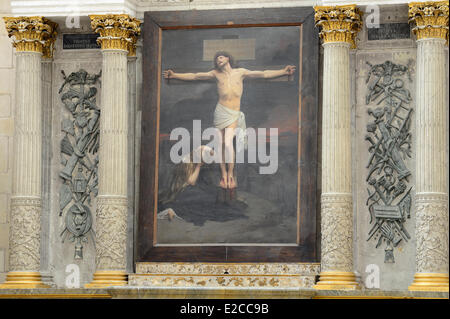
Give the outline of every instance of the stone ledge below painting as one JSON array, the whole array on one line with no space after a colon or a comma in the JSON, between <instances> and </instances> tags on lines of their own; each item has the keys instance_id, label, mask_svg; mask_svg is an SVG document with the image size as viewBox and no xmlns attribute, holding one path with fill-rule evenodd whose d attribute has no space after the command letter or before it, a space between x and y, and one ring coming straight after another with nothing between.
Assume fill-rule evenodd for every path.
<instances>
[{"instance_id":1,"label":"stone ledge below painting","mask_svg":"<svg viewBox=\"0 0 450 319\"><path fill-rule=\"evenodd\" d=\"M199 287L218 288L229 287L256 288L260 287L279 288L312 288L315 282L316 277L320 271L320 264L316 263L202 263L175 263L153 262L136 263L136 274L129 274L129 286L158 287Z\"/></svg>"},{"instance_id":2,"label":"stone ledge below painting","mask_svg":"<svg viewBox=\"0 0 450 319\"><path fill-rule=\"evenodd\" d=\"M146 274L159 275L163 274L170 275L248 275L252 276L261 275L297 275L314 276L319 274L320 270L320 263L210 263L188 262L138 262L136 265L136 274Z\"/></svg>"}]
</instances>

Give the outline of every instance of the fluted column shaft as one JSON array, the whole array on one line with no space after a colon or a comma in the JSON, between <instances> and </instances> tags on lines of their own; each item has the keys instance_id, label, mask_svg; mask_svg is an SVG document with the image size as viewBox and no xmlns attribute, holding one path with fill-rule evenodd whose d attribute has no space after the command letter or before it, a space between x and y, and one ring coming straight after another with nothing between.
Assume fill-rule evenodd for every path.
<instances>
[{"instance_id":1,"label":"fluted column shaft","mask_svg":"<svg viewBox=\"0 0 450 319\"><path fill-rule=\"evenodd\" d=\"M323 61L322 144L322 183L321 206L321 268L320 279L315 288L320 289L357 289L353 267L353 221L351 155L351 123L349 50L351 46L355 48L355 38L361 23L361 13L354 5L330 7L322 6L315 7L315 15L316 25L322 28L320 36L323 40Z\"/></svg>"},{"instance_id":2,"label":"fluted column shaft","mask_svg":"<svg viewBox=\"0 0 450 319\"><path fill-rule=\"evenodd\" d=\"M96 271L92 282L85 286L89 288L99 288L116 285L127 285L126 267L127 261L127 226L128 204L127 198L128 170L128 95L127 66L128 62L127 55L135 53L136 36L140 33L139 21L124 14L122 15L96 15L90 16L92 29L100 35L98 41L101 45L103 58L102 67L102 80L100 128L99 167L98 171L99 181L99 192L97 198L97 207L95 224L96 240Z\"/></svg>"},{"instance_id":3,"label":"fluted column shaft","mask_svg":"<svg viewBox=\"0 0 450 319\"><path fill-rule=\"evenodd\" d=\"M445 47L448 36L448 1L436 2L414 3L409 4L410 21L415 23L413 30L417 37L416 113L415 119L416 129L416 194L415 199L416 221L416 272L413 283L408 289L413 290L448 291L448 195L448 144L447 140L448 110L446 79L446 70Z\"/></svg>"},{"instance_id":4,"label":"fluted column shaft","mask_svg":"<svg viewBox=\"0 0 450 319\"><path fill-rule=\"evenodd\" d=\"M100 131L99 168L99 193L97 199L96 232L97 238L97 270L110 270L125 271L126 265L126 242L127 220L127 156L128 145L127 140L128 136L127 91L127 51L121 50L103 50L102 83L102 107L100 121Z\"/></svg>"},{"instance_id":5,"label":"fluted column shaft","mask_svg":"<svg viewBox=\"0 0 450 319\"><path fill-rule=\"evenodd\" d=\"M16 99L15 112L14 155L11 207L11 223L9 236L9 267L12 272L20 271L25 272L38 272L40 267L40 226L41 204L41 155L42 139L41 74L41 52L16 52Z\"/></svg>"},{"instance_id":6,"label":"fluted column shaft","mask_svg":"<svg viewBox=\"0 0 450 319\"><path fill-rule=\"evenodd\" d=\"M424 273L448 273L448 205L447 180L448 172L446 163L448 158L446 140L447 108L445 100L446 96L445 73L445 54L444 50L445 40L441 39L425 39L418 41L417 66L417 113L416 120L417 140L416 150L417 154L416 165L416 237L417 243L416 260L417 272Z\"/></svg>"},{"instance_id":7,"label":"fluted column shaft","mask_svg":"<svg viewBox=\"0 0 450 319\"><path fill-rule=\"evenodd\" d=\"M53 52L53 45L56 34L56 24L43 17L5 17L6 28L16 50L15 100L14 131L13 172L9 240L9 270L6 281L0 288L31 288L48 287L42 283L40 272L41 205L42 135L42 78L41 61L43 54L47 57L51 57Z\"/></svg>"},{"instance_id":8,"label":"fluted column shaft","mask_svg":"<svg viewBox=\"0 0 450 319\"><path fill-rule=\"evenodd\" d=\"M341 42L324 44L323 107L322 132L322 189L321 202L322 206L321 213L322 236L321 247L321 268L322 272L331 271L353 272L353 220L351 174L351 133L350 122L351 116L350 97L349 60L349 43Z\"/></svg>"},{"instance_id":9,"label":"fluted column shaft","mask_svg":"<svg viewBox=\"0 0 450 319\"><path fill-rule=\"evenodd\" d=\"M447 178L448 174L447 163L448 158L446 129L448 120L447 113L446 93L445 56L444 46L446 41L442 39L423 39L418 41L417 58L417 77L416 134L417 138L416 145L416 197L415 201L416 215L416 282L421 275L434 274L438 276L447 276L447 290L448 288L448 183Z\"/></svg>"}]
</instances>

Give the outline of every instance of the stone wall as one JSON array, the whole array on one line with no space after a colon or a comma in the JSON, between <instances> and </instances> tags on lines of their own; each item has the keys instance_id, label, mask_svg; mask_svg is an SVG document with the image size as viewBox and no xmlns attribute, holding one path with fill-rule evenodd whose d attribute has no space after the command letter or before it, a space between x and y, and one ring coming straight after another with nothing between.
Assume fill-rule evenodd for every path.
<instances>
[{"instance_id":1,"label":"stone wall","mask_svg":"<svg viewBox=\"0 0 450 319\"><path fill-rule=\"evenodd\" d=\"M414 117L416 84L415 80L416 50L415 37L411 34L409 39L405 37L406 32L386 32L379 38L371 34L366 24L359 36L358 48L353 57L354 67L353 90L354 106L352 115L354 124L353 141L353 158L354 168L353 175L355 250L354 254L355 262L355 270L361 277L361 282L369 287L373 287L370 278L375 272L379 272L379 288L387 290L396 289L406 290L410 284L415 272L415 209L413 200L415 196L415 132ZM401 160L411 174L405 181L406 190L391 203L394 207L410 188L411 190L410 216L405 216L404 222L398 223L403 225L405 232L396 234L397 239L402 238L395 247L391 247L394 258L388 261L386 259L387 252L385 250L388 246L385 240L378 242L379 238L375 235L370 237L372 228L375 227L375 218L368 212L371 200L367 201L374 190L369 181L376 179L376 171L368 181L369 169L368 164L371 154L369 150L372 144L366 136L374 137L368 130L368 125L374 122L374 114L369 114L369 110L383 109L385 105L380 99L367 103L366 99L370 91L371 80L367 81L371 67L367 63L374 65L383 64L388 61L398 66L403 66L407 68L403 75L392 75L393 81L402 80L403 88L411 94L411 102L402 104L411 109L411 120L409 132L411 136L410 144L411 148L410 157L402 153ZM380 18L380 23L385 29L402 27L406 29L408 21L407 4L386 6L382 7ZM401 116L406 115L408 110L404 109ZM448 50L447 61L445 68L448 68ZM395 181L398 186L398 174Z\"/></svg>"},{"instance_id":2,"label":"stone wall","mask_svg":"<svg viewBox=\"0 0 450 319\"><path fill-rule=\"evenodd\" d=\"M92 231L87 234L87 242L83 242L83 259L75 259L75 242L71 241L67 231L65 238L61 235L66 227L65 214L60 214L60 194L63 183L60 174L64 167L62 163L61 141L65 134L62 130L63 120L71 117L61 98L67 90L59 91L64 81L63 70L66 76L84 69L90 75L98 74L102 68L102 55L100 49L70 50L63 50L63 34L92 33L89 17L82 17L78 28L67 28L65 18L53 19L59 26L53 59L43 60L42 65L43 113L42 182L41 251L41 271L44 282L53 286L62 287L66 286L66 278L73 270L70 265L75 264L80 268L80 286L90 282L95 269L95 236ZM12 165L14 120L13 116L14 108L14 51L2 18L0 24L0 145L0 282L4 282L8 268L8 256L10 200L12 189ZM135 84L141 77L140 67L141 63L140 50L138 47L137 57L128 60L129 104L129 128L129 146L128 155L129 178L128 189L129 201L127 247L127 272L133 272L135 215L134 216L135 199L138 193L135 189L138 185L134 178L139 169L139 165L134 158L139 158L139 138L135 139L135 134L140 135L140 122L136 122L136 118L140 118L140 111L136 109L140 90ZM97 106L101 108L101 77L96 85L97 91L95 98ZM11 15L9 6L2 3L0 18ZM94 198L90 207L95 228L95 216L96 202ZM135 74L139 68L139 75Z\"/></svg>"},{"instance_id":3,"label":"stone wall","mask_svg":"<svg viewBox=\"0 0 450 319\"><path fill-rule=\"evenodd\" d=\"M102 52L98 49L87 49L73 50L63 49L62 40L63 34L68 34L92 32L89 20L82 18L80 28L67 29L63 20L57 22L60 24L52 66L52 74L51 125L52 129L51 144L51 156L49 164L51 168L50 184L51 183L48 214L49 240L48 244L45 248L49 257L42 256L43 260L48 259L48 264L42 266L49 274L53 274L53 282L60 287L65 286L68 273L65 268L71 264L79 265L81 286L92 281L92 275L95 270L95 222L96 201L95 194L91 195L92 200L90 208L93 219L93 228L84 237L88 240L82 243L83 249L83 256L81 260L74 257L75 243L70 241L70 233L63 243L61 233L66 226L65 217L66 209L60 217L60 191L63 184L60 173L64 167L61 163L61 141L65 133L61 131L61 124L64 119L70 118L70 114L61 99L62 95L66 90L59 93L60 88L64 81L62 71L68 76L73 72L84 70L90 75L97 75L102 69ZM129 58L128 65L129 105L129 127L128 168L129 172L128 185L129 206L128 217L127 248L127 272L133 272L133 260L134 256L133 247L135 220L134 216L135 186L135 168L138 164L135 158L139 158L139 154L135 150L135 133L140 134L140 123L135 123L140 114L136 112L137 91L136 86L136 67L141 63L138 49L138 58ZM94 87L98 90L95 96L97 106L101 109L109 106L103 106L101 99L101 86L102 80L101 75Z\"/></svg>"},{"instance_id":4,"label":"stone wall","mask_svg":"<svg viewBox=\"0 0 450 319\"><path fill-rule=\"evenodd\" d=\"M64 81L62 70L67 77L73 72L77 72L83 69L89 74L97 74L101 71L102 59L100 51L95 49L79 50L62 50L62 33L67 32L74 33L83 32L87 25L78 30L65 30L64 25L60 25L60 33L56 41L54 57L52 65L52 72L51 123L52 131L51 144L52 156L50 160L51 174L50 179L51 187L50 210L43 214L48 214L49 232L49 240L48 245L43 247L47 252L49 257L48 272L53 274L53 280L57 286L65 286L66 268L69 264L75 264L79 266L80 274L80 285L84 284L90 281L95 268L95 248L91 231L85 236L88 241L83 243L83 259L75 259L75 243L71 241L68 233L63 244L63 238L61 234L66 226L65 214L60 215L60 190L63 184L60 173L64 167L61 163L61 149L60 144L64 134L61 129L63 119L72 119L71 115L65 107L61 99L62 94L66 92L65 90L59 93L60 88ZM100 85L96 84L98 91L95 96L97 104L101 109L100 90ZM95 199L90 206L92 216L95 216Z\"/></svg>"},{"instance_id":5,"label":"stone wall","mask_svg":"<svg viewBox=\"0 0 450 319\"><path fill-rule=\"evenodd\" d=\"M9 1L1 1L0 6L0 104L0 282L3 282L8 268L8 258L9 214L10 200L12 189L13 136L14 124L14 93L15 85L14 81L15 77L15 61L13 51L12 44L7 34L2 17L9 15L11 10Z\"/></svg>"},{"instance_id":6,"label":"stone wall","mask_svg":"<svg viewBox=\"0 0 450 319\"><path fill-rule=\"evenodd\" d=\"M355 124L353 137L354 141L354 187L355 229L356 239L355 248L356 270L361 276L362 281L365 285L372 272L379 270L380 279L379 288L384 289L407 289L415 272L415 241L414 234L415 222L413 205L411 205L411 217L406 219L403 225L411 237L407 242L404 238L393 250L395 262L385 262L386 246L384 240L378 248L376 248L379 238L375 238L376 234L368 240L370 231L374 225L375 221L371 219L367 201L369 196L368 189L372 194L373 190L367 180L369 173L368 163L371 155L369 151L370 143L365 137L371 134L367 130L367 125L375 120L368 112L377 108L386 106L383 101L378 105L379 99L366 105L366 98L369 93L370 82L366 83L370 68L369 63L373 65L382 64L389 61L397 65L403 65L410 68L411 81L406 72L400 79L404 82L404 86L411 94L412 100L408 106L414 110L415 87L414 72L416 53L416 48L414 39L398 39L394 34L392 39L369 40L369 30L366 26L359 35L361 40L355 55L355 77L353 82L355 87L355 106L353 115ZM380 24L407 23L407 6L402 4L399 9L395 7L381 16ZM411 137L412 157L405 160L405 164L411 171L408 187L414 185L415 168L414 159L414 141L415 131L413 124L410 129ZM376 178L376 171L371 178ZM414 196L414 189L410 194ZM415 116L413 111L411 117Z\"/></svg>"}]
</instances>

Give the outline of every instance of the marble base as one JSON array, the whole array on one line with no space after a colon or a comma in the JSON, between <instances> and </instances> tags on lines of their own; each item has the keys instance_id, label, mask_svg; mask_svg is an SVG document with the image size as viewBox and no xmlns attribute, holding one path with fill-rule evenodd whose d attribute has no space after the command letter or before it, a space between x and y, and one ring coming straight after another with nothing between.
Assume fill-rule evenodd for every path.
<instances>
[{"instance_id":1,"label":"marble base","mask_svg":"<svg viewBox=\"0 0 450 319\"><path fill-rule=\"evenodd\" d=\"M164 287L159 288L141 287L113 287L115 288L95 289L71 289L63 288L31 289L0 289L0 299L114 299L449 299L449 292L399 291L369 290L364 289L356 291L323 290L292 288L234 288L230 287L224 288L186 288Z\"/></svg>"}]
</instances>

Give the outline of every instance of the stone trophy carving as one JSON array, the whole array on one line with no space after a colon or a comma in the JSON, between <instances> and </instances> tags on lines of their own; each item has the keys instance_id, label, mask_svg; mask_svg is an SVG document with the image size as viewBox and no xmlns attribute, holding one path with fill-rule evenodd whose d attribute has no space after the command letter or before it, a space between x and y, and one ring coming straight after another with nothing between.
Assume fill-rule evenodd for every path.
<instances>
[{"instance_id":1,"label":"stone trophy carving","mask_svg":"<svg viewBox=\"0 0 450 319\"><path fill-rule=\"evenodd\" d=\"M411 137L410 128L413 109L409 105L412 99L409 91L405 87L403 78L407 73L410 83L411 81L409 64L406 66L387 61L382 64L373 65L367 62L370 68L366 81L368 88L368 92L366 96L366 105L369 105L368 113L371 117L372 121L367 124L367 134L365 138L370 144L368 149L370 154L369 161L367 165L368 173L366 180L368 184L368 197L366 203L370 213L370 222L372 226L368 234L367 242L372 239L377 240L376 249L385 242L385 263L395 263L393 250L403 239L406 243L411 237L405 227L405 221L409 218L412 201L410 184L408 180L412 173L405 162L411 155Z\"/></svg>"},{"instance_id":2,"label":"stone trophy carving","mask_svg":"<svg viewBox=\"0 0 450 319\"><path fill-rule=\"evenodd\" d=\"M87 243L87 235L92 229L92 218L91 209L92 199L98 195L98 174L99 122L100 110L97 106L95 97L97 92L96 84L101 74L89 74L81 68L78 72L73 72L68 76L62 71L64 81L59 91L61 95L61 100L70 115L62 120L61 130L65 133L60 143L62 169L59 175L63 182L61 187L59 200L60 206L59 216L64 216L65 227L61 234L63 243L68 235L70 240L75 243L75 250L74 259L83 259L83 243Z\"/></svg>"}]
</instances>

